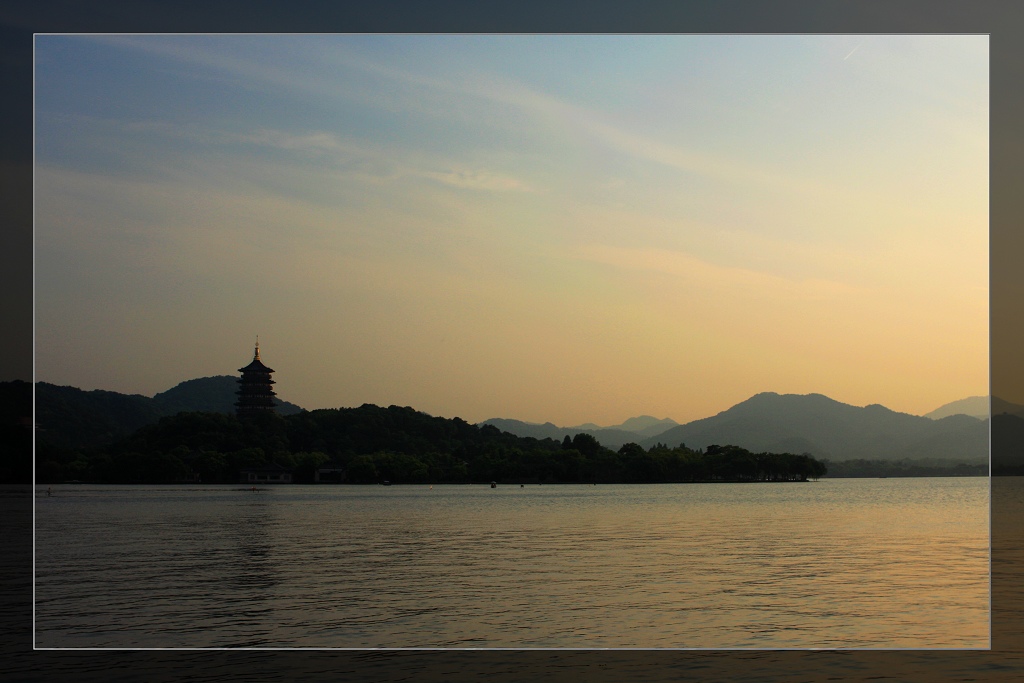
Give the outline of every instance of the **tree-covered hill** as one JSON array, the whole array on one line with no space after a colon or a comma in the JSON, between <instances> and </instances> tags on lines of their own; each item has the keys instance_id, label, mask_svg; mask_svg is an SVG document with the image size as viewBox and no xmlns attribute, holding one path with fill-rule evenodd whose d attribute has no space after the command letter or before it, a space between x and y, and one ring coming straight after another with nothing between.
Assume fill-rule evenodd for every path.
<instances>
[{"instance_id":1,"label":"tree-covered hill","mask_svg":"<svg viewBox=\"0 0 1024 683\"><path fill-rule=\"evenodd\" d=\"M152 400L162 415L170 415L180 412L211 412L234 413L238 387L238 377L222 375L187 380L166 391L156 394ZM279 414L288 415L301 412L302 408L275 396L274 400Z\"/></svg>"},{"instance_id":2,"label":"tree-covered hill","mask_svg":"<svg viewBox=\"0 0 1024 683\"><path fill-rule=\"evenodd\" d=\"M43 382L36 383L36 423L39 429L37 438L45 448L69 449L92 448L110 444L146 425L155 423L161 417L183 412L205 412L234 413L238 378L230 376L216 376L185 381L171 389L151 397L100 390L85 391L71 386L59 386ZM294 414L302 411L301 407L275 398L280 414Z\"/></svg>"},{"instance_id":3,"label":"tree-covered hill","mask_svg":"<svg viewBox=\"0 0 1024 683\"><path fill-rule=\"evenodd\" d=\"M39 466L40 482L74 480L116 483L161 483L196 480L208 483L236 483L241 469L276 464L293 470L298 482L312 482L316 469L328 463L344 472L344 481L351 483L461 483L494 481L505 483L580 483L805 480L823 475L826 467L807 455L754 453L732 446L714 446L705 452L660 446L644 449L632 442L612 451L584 432L560 441L516 436L489 425L476 426L463 420L433 417L406 407L392 406L385 408L367 404L357 408L311 411L285 416L270 414L245 419L222 413L180 413L162 418L107 447L71 452L50 452Z\"/></svg>"},{"instance_id":4,"label":"tree-covered hill","mask_svg":"<svg viewBox=\"0 0 1024 683\"><path fill-rule=\"evenodd\" d=\"M331 460L350 482L393 481L582 481L605 482L690 481L703 476L721 481L722 471L693 469L721 443L752 453L802 454L833 461L831 476L929 476L985 473L988 423L961 414L935 420L896 413L878 405L857 409L821 396L759 395L715 417L676 427L653 439L627 441L614 429L596 427L595 431L568 432L549 424L561 438L525 437L506 432L492 424L473 425L462 420L431 417L410 408L366 406L304 412L288 403L283 409L292 414L267 416L267 420L240 420L232 413L236 378L225 376L187 381L152 398L37 383L36 456L41 481L186 481L199 476L205 482L237 481L241 467L274 463L294 469L299 480L310 480L318 466ZM0 383L0 408L4 408L4 441L10 453L31 450L31 383ZM1011 414L993 417L994 473L1024 473L1024 419ZM30 463L8 458L0 475L10 481L31 475ZM836 451L821 446L835 443L832 428L857 457L836 457ZM660 421L650 417L618 425L651 428Z\"/></svg>"},{"instance_id":5,"label":"tree-covered hill","mask_svg":"<svg viewBox=\"0 0 1024 683\"><path fill-rule=\"evenodd\" d=\"M162 414L151 398L140 395L129 395L103 390L85 391L71 386L59 386L39 381L35 388L36 409L35 422L38 427L37 439L46 445L63 449L90 448L108 444L131 433L144 425L156 422Z\"/></svg>"}]
</instances>

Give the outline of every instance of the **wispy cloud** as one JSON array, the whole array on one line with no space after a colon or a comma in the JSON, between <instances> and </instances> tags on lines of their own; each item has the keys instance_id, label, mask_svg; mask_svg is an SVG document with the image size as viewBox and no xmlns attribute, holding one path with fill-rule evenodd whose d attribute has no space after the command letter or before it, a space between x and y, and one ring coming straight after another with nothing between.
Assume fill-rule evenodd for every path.
<instances>
[{"instance_id":1,"label":"wispy cloud","mask_svg":"<svg viewBox=\"0 0 1024 683\"><path fill-rule=\"evenodd\" d=\"M125 124L109 122L120 130L127 130L147 135L158 135L173 139L214 146L229 146L242 145L271 152L287 152L303 155L305 159L319 159L337 167L348 167L354 164L373 164L378 170L376 174L356 173L363 180L377 182L407 177L423 178L449 186L463 189L492 192L537 192L536 188L525 180L481 166L461 163L454 159L416 151L387 147L359 138L343 138L333 133L324 131L304 131L300 132L263 128L243 132L206 129L159 121L138 121Z\"/></svg>"},{"instance_id":2,"label":"wispy cloud","mask_svg":"<svg viewBox=\"0 0 1024 683\"><path fill-rule=\"evenodd\" d=\"M586 107L527 86L514 80L466 67L446 77L427 76L385 64L347 50L337 43L318 44L322 52L315 57L319 63L297 73L294 69L284 69L265 59L250 59L204 46L146 38L112 37L106 39L120 45L144 50L191 64L198 64L255 84L301 90L322 96L357 96L345 88L337 73L340 68L352 69L397 84L399 88L378 88L389 95L380 102L393 102L400 97L404 107L415 107L420 98L412 96L414 92L440 93L510 107L531 117L534 125L556 127L559 132L583 133L599 144L634 158L658 164L681 172L738 184L750 184L789 191L836 194L840 189L827 186L819 180L795 177L774 167L764 167L720 154L706 154L631 130ZM399 93L402 87L415 89L403 98ZM450 113L460 108L446 108Z\"/></svg>"},{"instance_id":3,"label":"wispy cloud","mask_svg":"<svg viewBox=\"0 0 1024 683\"><path fill-rule=\"evenodd\" d=\"M225 145L234 144L245 144L269 149L286 150L310 153L359 154L380 154L380 150L364 143L343 139L332 133L321 131L294 132L276 129L256 128L244 132L213 129L194 126L185 126L165 121L146 120L125 122L115 121L107 122L121 130L160 136L203 144Z\"/></svg>"},{"instance_id":4,"label":"wispy cloud","mask_svg":"<svg viewBox=\"0 0 1024 683\"><path fill-rule=\"evenodd\" d=\"M181 38L154 36L101 36L96 39L121 48L133 49L184 64L193 79L220 79L249 89L293 93L320 101L350 101L388 111L403 110L433 116L450 117L463 114L461 106L452 106L453 95L474 95L457 79L426 76L382 64L350 48L339 38L281 36L263 37L259 48L245 49L250 36L229 36L212 42L199 37ZM349 81L345 74L362 74L375 80L381 87L368 88ZM399 87L383 86L387 81Z\"/></svg>"},{"instance_id":5,"label":"wispy cloud","mask_svg":"<svg viewBox=\"0 0 1024 683\"><path fill-rule=\"evenodd\" d=\"M733 292L760 298L795 300L824 300L844 297L863 292L863 289L840 282L815 278L797 277L792 278L753 269L719 265L706 261L686 252L654 248L632 248L595 244L580 246L570 255L575 259L614 267L619 269L668 275L678 279L683 284L704 290L713 290L720 293Z\"/></svg>"},{"instance_id":6,"label":"wispy cloud","mask_svg":"<svg viewBox=\"0 0 1024 683\"><path fill-rule=\"evenodd\" d=\"M190 71L192 78L202 78L211 73L217 73L243 80L249 86L264 84L289 89L301 89L322 94L323 81L308 72L280 66L278 60L270 59L255 60L245 55L244 51L238 50L251 37L243 36L222 36L223 42L210 43L201 36L136 36L113 35L94 37L97 41L123 48L128 48L167 58L194 67L198 66L206 68L207 72Z\"/></svg>"},{"instance_id":7,"label":"wispy cloud","mask_svg":"<svg viewBox=\"0 0 1024 683\"><path fill-rule=\"evenodd\" d=\"M476 190L495 191L535 191L529 185L515 178L477 170L449 170L445 171L422 171L418 173L424 177L429 178L454 187Z\"/></svg>"},{"instance_id":8,"label":"wispy cloud","mask_svg":"<svg viewBox=\"0 0 1024 683\"><path fill-rule=\"evenodd\" d=\"M493 192L531 192L536 191L530 184L518 178L481 167L457 163L453 160L418 152L398 150L376 146L362 141L344 140L333 134L321 131L294 133L278 130L261 129L247 134L225 134L225 141L240 142L275 149L318 155L324 154L335 155L341 158L385 163L391 170L389 175L393 178L406 177L420 177L457 188Z\"/></svg>"},{"instance_id":9,"label":"wispy cloud","mask_svg":"<svg viewBox=\"0 0 1024 683\"><path fill-rule=\"evenodd\" d=\"M708 154L667 142L655 136L645 135L615 123L595 111L558 97L537 91L514 81L492 77L467 80L467 92L519 109L531 114L539 120L573 133L582 132L599 144L638 160L655 163L679 172L740 185L749 185L804 194L843 196L848 194L843 189L829 185L817 179L797 177L782 169L741 161L724 154Z\"/></svg>"},{"instance_id":10,"label":"wispy cloud","mask_svg":"<svg viewBox=\"0 0 1024 683\"><path fill-rule=\"evenodd\" d=\"M152 37L109 36L101 39L116 45L145 51L206 69L252 88L280 89L325 98L345 99L388 110L399 109L437 117L456 117L482 125L505 127L514 124L501 112L518 111L515 125L554 129L558 134L585 135L595 143L638 160L649 162L689 175L708 178L743 188L758 188L816 201L863 203L879 198L865 195L883 192L827 180L819 175L802 175L792 168L737 157L726 152L710 153L689 145L644 132L560 94L552 94L506 76L485 72L475 64L454 64L442 75L420 73L415 66L400 67L355 49L343 39L281 37L282 43L271 43L272 49L244 51L246 36L224 38L233 42L210 42ZM350 82L344 74L361 74L374 80L378 86L369 89ZM843 59L849 59L864 43L863 39ZM476 106L472 103L500 105L496 108ZM317 144L312 138L304 143Z\"/></svg>"}]
</instances>

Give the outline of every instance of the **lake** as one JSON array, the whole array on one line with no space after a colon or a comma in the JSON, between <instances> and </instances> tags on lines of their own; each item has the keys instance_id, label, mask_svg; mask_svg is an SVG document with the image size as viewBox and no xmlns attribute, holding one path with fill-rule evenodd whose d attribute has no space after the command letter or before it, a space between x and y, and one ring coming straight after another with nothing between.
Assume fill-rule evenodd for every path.
<instances>
[{"instance_id":1,"label":"lake","mask_svg":"<svg viewBox=\"0 0 1024 683\"><path fill-rule=\"evenodd\" d=\"M989 478L827 479L816 482L735 484L456 486L282 486L253 491L241 486L125 486L69 485L37 488L35 503L35 645L44 648L987 648L989 644Z\"/></svg>"}]
</instances>

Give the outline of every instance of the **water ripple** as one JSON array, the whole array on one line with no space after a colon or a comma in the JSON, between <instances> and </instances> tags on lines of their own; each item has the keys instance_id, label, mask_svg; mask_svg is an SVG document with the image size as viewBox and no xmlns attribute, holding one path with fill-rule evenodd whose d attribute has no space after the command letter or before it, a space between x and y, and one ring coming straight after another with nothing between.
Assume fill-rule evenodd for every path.
<instances>
[{"instance_id":1,"label":"water ripple","mask_svg":"<svg viewBox=\"0 0 1024 683\"><path fill-rule=\"evenodd\" d=\"M988 642L988 480L974 479L832 480L805 485L724 485L485 487L284 487L257 492L231 487L54 487L54 497L37 500L36 638L43 647L703 647L986 647Z\"/></svg>"}]
</instances>

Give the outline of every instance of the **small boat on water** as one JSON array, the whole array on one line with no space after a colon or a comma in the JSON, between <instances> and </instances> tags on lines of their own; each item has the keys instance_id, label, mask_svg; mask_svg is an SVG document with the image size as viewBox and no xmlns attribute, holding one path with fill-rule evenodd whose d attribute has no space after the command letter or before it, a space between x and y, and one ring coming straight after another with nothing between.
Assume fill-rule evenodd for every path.
<instances>
[{"instance_id":1,"label":"small boat on water","mask_svg":"<svg viewBox=\"0 0 1024 683\"><path fill-rule=\"evenodd\" d=\"M496 481L492 481L490 485L491 489L496 488Z\"/></svg>"},{"instance_id":2,"label":"small boat on water","mask_svg":"<svg viewBox=\"0 0 1024 683\"><path fill-rule=\"evenodd\" d=\"M383 486L391 486L391 482L388 480L384 480L382 483Z\"/></svg>"}]
</instances>

